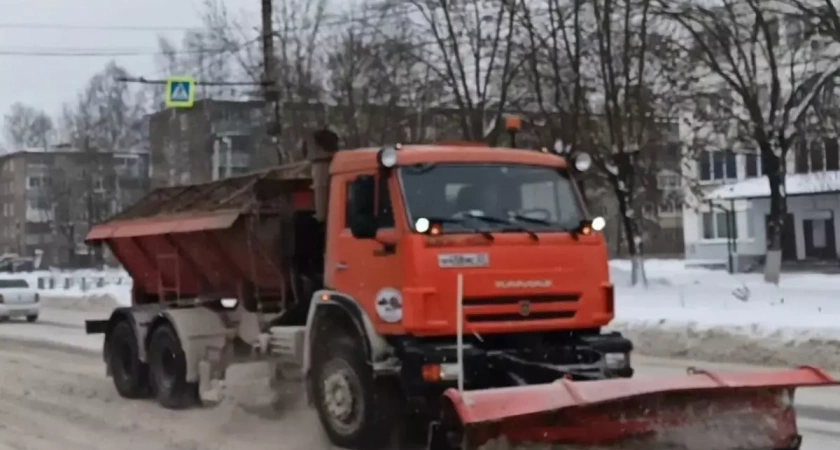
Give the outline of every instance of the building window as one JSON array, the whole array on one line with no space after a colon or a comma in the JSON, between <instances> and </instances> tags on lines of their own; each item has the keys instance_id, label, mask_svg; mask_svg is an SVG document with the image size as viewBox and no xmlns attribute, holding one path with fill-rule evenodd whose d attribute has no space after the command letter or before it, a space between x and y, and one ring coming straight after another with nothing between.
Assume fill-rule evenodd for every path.
<instances>
[{"instance_id":1,"label":"building window","mask_svg":"<svg viewBox=\"0 0 840 450\"><path fill-rule=\"evenodd\" d=\"M825 154L825 169L828 171L836 171L840 170L840 147L836 138L824 138Z\"/></svg>"},{"instance_id":2,"label":"building window","mask_svg":"<svg viewBox=\"0 0 840 450\"><path fill-rule=\"evenodd\" d=\"M734 152L730 151L704 151L700 153L699 164L700 172L699 176L701 181L733 180L737 179L737 171L736 156Z\"/></svg>"},{"instance_id":3,"label":"building window","mask_svg":"<svg viewBox=\"0 0 840 450\"><path fill-rule=\"evenodd\" d=\"M838 149L838 143L836 138L824 138L819 140L815 140L808 142L801 142L795 149L795 166L794 171L801 174L828 171L835 171L840 170L840 149Z\"/></svg>"},{"instance_id":4,"label":"building window","mask_svg":"<svg viewBox=\"0 0 840 450\"><path fill-rule=\"evenodd\" d=\"M666 191L678 190L680 187L680 179L678 174L668 171L663 171L657 174L657 187L659 190Z\"/></svg>"},{"instance_id":5,"label":"building window","mask_svg":"<svg viewBox=\"0 0 840 450\"><path fill-rule=\"evenodd\" d=\"M702 214L702 227L703 239L725 239L729 237L731 231L731 237L737 239L738 235L737 230L737 221L735 217L724 211L715 211L713 212L706 212Z\"/></svg>"},{"instance_id":6,"label":"building window","mask_svg":"<svg viewBox=\"0 0 840 450\"><path fill-rule=\"evenodd\" d=\"M809 146L810 166L810 172L819 172L824 171L824 152L822 147L822 143L817 141L812 141Z\"/></svg>"},{"instance_id":7,"label":"building window","mask_svg":"<svg viewBox=\"0 0 840 450\"><path fill-rule=\"evenodd\" d=\"M763 164L762 166L760 155L756 153L744 153L745 163L745 177L750 178L762 176L766 174L763 169Z\"/></svg>"},{"instance_id":8,"label":"building window","mask_svg":"<svg viewBox=\"0 0 840 450\"><path fill-rule=\"evenodd\" d=\"M672 198L668 198L663 200L660 204L658 208L658 215L663 216L672 216L680 214L682 211L681 201Z\"/></svg>"},{"instance_id":9,"label":"building window","mask_svg":"<svg viewBox=\"0 0 840 450\"><path fill-rule=\"evenodd\" d=\"M47 186L49 181L47 177L43 176L32 176L27 178L27 188L32 189L36 189Z\"/></svg>"}]
</instances>

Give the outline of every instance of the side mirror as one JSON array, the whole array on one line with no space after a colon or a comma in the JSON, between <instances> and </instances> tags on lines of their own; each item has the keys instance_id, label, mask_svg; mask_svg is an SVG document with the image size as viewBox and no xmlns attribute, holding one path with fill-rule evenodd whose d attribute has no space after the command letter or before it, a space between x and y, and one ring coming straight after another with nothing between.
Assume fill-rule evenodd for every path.
<instances>
[{"instance_id":1,"label":"side mirror","mask_svg":"<svg viewBox=\"0 0 840 450\"><path fill-rule=\"evenodd\" d=\"M353 236L358 239L371 239L376 237L377 230L377 226L374 201L375 197L375 177L367 175L362 175L355 179L348 188L349 188L347 209L348 225Z\"/></svg>"}]
</instances>

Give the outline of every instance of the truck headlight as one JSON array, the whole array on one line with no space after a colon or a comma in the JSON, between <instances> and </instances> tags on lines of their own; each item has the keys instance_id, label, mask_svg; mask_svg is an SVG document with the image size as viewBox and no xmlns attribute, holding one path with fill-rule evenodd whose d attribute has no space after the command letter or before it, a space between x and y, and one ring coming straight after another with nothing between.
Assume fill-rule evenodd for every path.
<instances>
[{"instance_id":1,"label":"truck headlight","mask_svg":"<svg viewBox=\"0 0 840 450\"><path fill-rule=\"evenodd\" d=\"M377 293L375 307L377 314L381 320L387 323L397 323L402 320L403 312L403 306L402 297L400 291L392 288L384 288Z\"/></svg>"},{"instance_id":2,"label":"truck headlight","mask_svg":"<svg viewBox=\"0 0 840 450\"><path fill-rule=\"evenodd\" d=\"M626 353L605 353L604 358L605 364L607 369L621 369L629 367L630 363L629 355Z\"/></svg>"},{"instance_id":3,"label":"truck headlight","mask_svg":"<svg viewBox=\"0 0 840 450\"><path fill-rule=\"evenodd\" d=\"M220 300L220 302L221 306L226 309L235 309L238 305L238 299L236 298L224 298Z\"/></svg>"}]
</instances>

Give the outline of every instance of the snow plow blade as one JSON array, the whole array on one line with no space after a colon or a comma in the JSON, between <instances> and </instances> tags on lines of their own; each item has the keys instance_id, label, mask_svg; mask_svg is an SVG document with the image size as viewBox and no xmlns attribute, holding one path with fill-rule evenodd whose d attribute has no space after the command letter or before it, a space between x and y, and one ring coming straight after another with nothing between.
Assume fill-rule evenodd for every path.
<instances>
[{"instance_id":1,"label":"snow plow blade","mask_svg":"<svg viewBox=\"0 0 840 450\"><path fill-rule=\"evenodd\" d=\"M446 392L442 420L432 426L429 449L489 450L493 449L632 450L798 450L801 442L793 406L794 390L798 387L833 386L839 382L820 369L804 367L794 370L747 373L716 373L691 369L688 375L675 377L654 377L575 382L563 379L551 384L459 392L453 388Z\"/></svg>"}]
</instances>

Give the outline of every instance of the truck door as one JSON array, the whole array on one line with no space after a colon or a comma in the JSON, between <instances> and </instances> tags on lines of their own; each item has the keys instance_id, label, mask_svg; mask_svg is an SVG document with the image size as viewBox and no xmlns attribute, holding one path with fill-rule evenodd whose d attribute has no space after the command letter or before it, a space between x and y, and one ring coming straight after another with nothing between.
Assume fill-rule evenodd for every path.
<instances>
[{"instance_id":1,"label":"truck door","mask_svg":"<svg viewBox=\"0 0 840 450\"><path fill-rule=\"evenodd\" d=\"M328 251L327 258L327 280L334 289L347 294L356 299L374 323L382 324L386 323L376 314L375 301L384 289L390 288L399 290L402 284L402 272L399 246L384 244L374 235L396 234L389 184L395 184L393 179L384 179L378 174L363 174L336 181L342 184L341 195L333 198L343 199L343 220L333 220L343 222L337 227L335 223L330 228L335 234L334 243ZM354 220L370 221L372 232L362 236L354 236L350 226ZM338 208L331 208L331 212L339 213ZM367 182L357 183L360 179ZM359 187L360 184L368 187Z\"/></svg>"}]
</instances>

